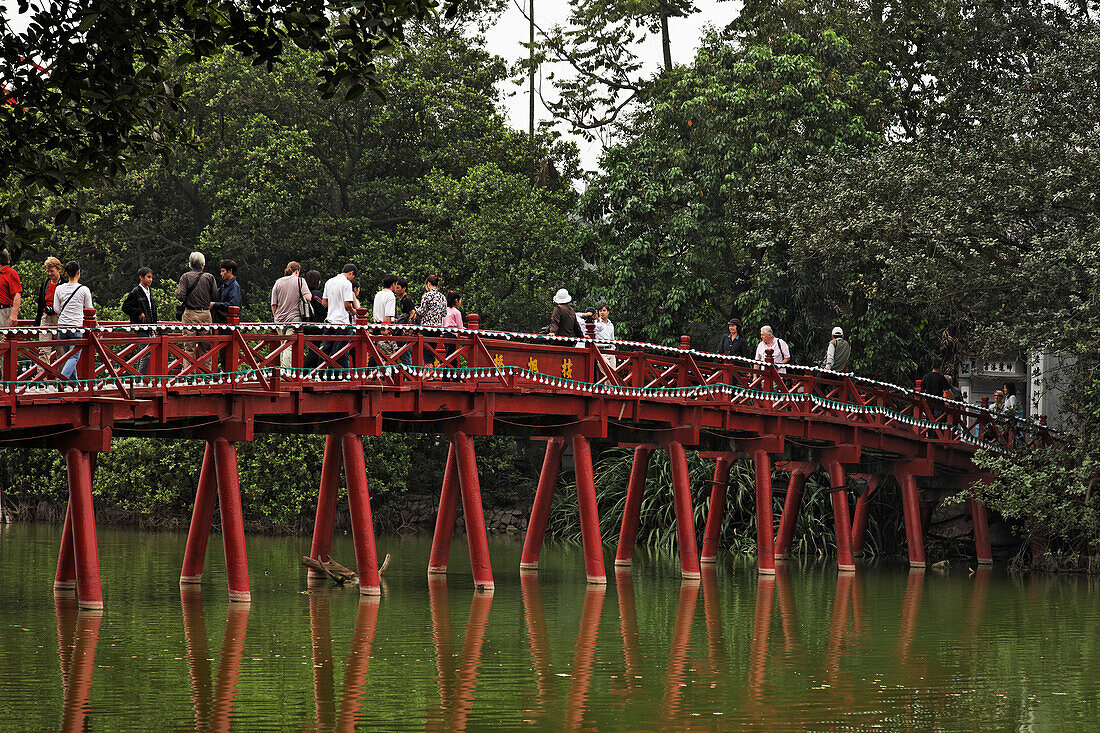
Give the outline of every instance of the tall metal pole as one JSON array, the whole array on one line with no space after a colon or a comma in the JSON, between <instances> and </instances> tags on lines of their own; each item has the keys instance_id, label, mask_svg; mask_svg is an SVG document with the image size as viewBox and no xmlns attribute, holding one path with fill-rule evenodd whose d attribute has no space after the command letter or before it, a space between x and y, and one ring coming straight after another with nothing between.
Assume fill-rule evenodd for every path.
<instances>
[{"instance_id":1,"label":"tall metal pole","mask_svg":"<svg viewBox=\"0 0 1100 733\"><path fill-rule=\"evenodd\" d=\"M529 0L529 61L530 65L529 72L529 142L533 181L537 179L538 170L535 158L535 4L535 0Z\"/></svg>"}]
</instances>

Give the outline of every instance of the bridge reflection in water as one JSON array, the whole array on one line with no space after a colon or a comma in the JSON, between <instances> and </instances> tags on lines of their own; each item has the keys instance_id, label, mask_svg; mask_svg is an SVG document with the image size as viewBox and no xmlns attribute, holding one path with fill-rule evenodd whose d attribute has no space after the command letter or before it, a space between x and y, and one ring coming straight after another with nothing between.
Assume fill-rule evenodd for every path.
<instances>
[{"instance_id":1,"label":"bridge reflection in water","mask_svg":"<svg viewBox=\"0 0 1100 733\"><path fill-rule=\"evenodd\" d=\"M701 579L681 582L662 660L653 659L654 640L641 638L634 578L628 570L616 572L613 592L616 608L610 612L607 586L589 585L584 591L572 649L554 649L549 631L576 617L576 609L567 602L548 619L537 574L523 573L519 589L531 676L518 680L525 724L552 730L587 730L628 709L649 715L647 727L712 730L718 717L741 728L780 729L882 725L900 715L913 724L945 714L943 696L925 695L909 681L940 675L915 647L925 590L925 570L913 568L906 577L900 611L873 617L862 601L863 575L828 575L835 584L827 619L810 607L807 619L800 618L807 595L792 588L791 568L781 562L774 576L758 575L754 597L721 601L715 569L704 567ZM331 603L344 592L317 584L307 591L315 713L303 729L350 731L372 717L361 708L371 693L370 669L381 605L377 597L360 596L344 659L334 658ZM470 600L465 623L455 623L446 578L431 577L428 602L435 661L435 702L419 713L409 710L409 721L422 717L427 731L462 731L472 726L494 594L463 590ZM182 621L196 730L229 730L233 725L249 618L248 604L228 604L216 669L208 644L206 604L199 589L181 588ZM55 600L63 697L62 730L86 729L102 613L77 610L75 597L58 593ZM890 661L870 680L847 662L865 651L871 625L897 623L896 648L885 653ZM979 565L972 579L959 639L978 640L992 570ZM910 698L904 706L876 704L874 689L897 688ZM751 616L752 624L735 627L752 633L732 633L726 618L732 609ZM829 706L807 705L798 695L828 694ZM791 673L806 676L810 678L792 686ZM593 695L610 701L593 710ZM827 582L820 577L800 578L798 582ZM425 687L424 680L409 679L407 685ZM555 672L554 658L569 662ZM820 649L820 659L806 663Z\"/></svg>"}]
</instances>

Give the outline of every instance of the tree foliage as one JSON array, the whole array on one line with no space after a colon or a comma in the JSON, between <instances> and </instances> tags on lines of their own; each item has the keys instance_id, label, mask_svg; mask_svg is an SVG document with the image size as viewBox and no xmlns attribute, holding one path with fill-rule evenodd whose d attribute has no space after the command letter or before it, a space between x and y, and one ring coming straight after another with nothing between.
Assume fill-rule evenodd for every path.
<instances>
[{"instance_id":1,"label":"tree foliage","mask_svg":"<svg viewBox=\"0 0 1100 733\"><path fill-rule=\"evenodd\" d=\"M303 2L192 0L188 2L152 2L148 0L85 0L57 3L18 1L27 26L17 31L12 18L0 15L0 90L5 102L0 108L0 181L11 185L0 203L0 232L39 233L26 217L40 192L66 193L134 167L144 155L168 153L183 128L174 127L164 113L180 107L187 87L171 67L203 60L231 49L254 65L272 67L298 48L315 54L315 65L307 76L324 96L354 99L378 83L375 59L402 37L407 22L428 18L441 4L436 0L310 0ZM65 222L74 208L60 209L57 223Z\"/></svg>"}]
</instances>

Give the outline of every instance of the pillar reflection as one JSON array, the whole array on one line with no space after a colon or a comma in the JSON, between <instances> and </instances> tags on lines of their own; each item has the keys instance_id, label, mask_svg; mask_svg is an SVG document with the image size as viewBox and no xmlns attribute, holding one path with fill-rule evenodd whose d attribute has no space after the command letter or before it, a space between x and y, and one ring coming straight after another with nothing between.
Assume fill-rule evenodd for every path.
<instances>
[{"instance_id":1,"label":"pillar reflection","mask_svg":"<svg viewBox=\"0 0 1100 733\"><path fill-rule=\"evenodd\" d=\"M638 686L636 680L643 675L643 668L639 646L639 636L635 592L632 573L629 568L616 568L615 579L624 662L624 675L627 689Z\"/></svg>"},{"instance_id":2,"label":"pillar reflection","mask_svg":"<svg viewBox=\"0 0 1100 733\"><path fill-rule=\"evenodd\" d=\"M429 597L436 653L438 687L440 698L439 708L428 711L426 729L433 731L466 731L469 714L473 704L476 682L493 596L492 592L474 591L465 631L462 650L457 669L454 668L454 655L451 635L450 610L445 576L429 577Z\"/></svg>"},{"instance_id":3,"label":"pillar reflection","mask_svg":"<svg viewBox=\"0 0 1100 733\"><path fill-rule=\"evenodd\" d=\"M915 635L919 609L923 592L925 573L924 568L910 568L903 597L898 640L898 658L900 663L905 664L909 662Z\"/></svg>"},{"instance_id":4,"label":"pillar reflection","mask_svg":"<svg viewBox=\"0 0 1100 733\"><path fill-rule=\"evenodd\" d=\"M775 579L775 591L782 630L784 638L784 652L789 657L796 655L803 648L804 644L799 632L796 618L789 563L778 563Z\"/></svg>"},{"instance_id":5,"label":"pillar reflection","mask_svg":"<svg viewBox=\"0 0 1100 733\"><path fill-rule=\"evenodd\" d=\"M763 699L763 689L766 675L768 648L768 639L770 631L776 575L760 575L757 582L757 591L755 603L753 629L753 637L750 651L748 683L750 700L759 704Z\"/></svg>"},{"instance_id":6,"label":"pillar reflection","mask_svg":"<svg viewBox=\"0 0 1100 733\"><path fill-rule=\"evenodd\" d=\"M599 626L603 603L606 592L606 585L589 584L586 590L571 671L571 683L566 712L566 730L577 730L583 721L591 679Z\"/></svg>"},{"instance_id":7,"label":"pillar reflection","mask_svg":"<svg viewBox=\"0 0 1100 733\"><path fill-rule=\"evenodd\" d=\"M337 731L353 731L355 727L355 719L361 705L367 678L372 647L377 627L378 615L380 607L380 596L362 595L359 600L349 649L337 719Z\"/></svg>"},{"instance_id":8,"label":"pillar reflection","mask_svg":"<svg viewBox=\"0 0 1100 733\"><path fill-rule=\"evenodd\" d=\"M726 653L722 626L721 603L718 596L717 579L717 573L714 564L707 564L702 567L701 578L704 612L707 635L708 656L710 671L715 680L724 679L726 675Z\"/></svg>"},{"instance_id":9,"label":"pillar reflection","mask_svg":"<svg viewBox=\"0 0 1100 733\"><path fill-rule=\"evenodd\" d=\"M663 698L663 710L667 720L674 721L680 712L680 702L684 685L687 680L687 665L690 652L690 637L694 614L700 589L700 582L688 579L682 583L679 594L667 669L665 690Z\"/></svg>"},{"instance_id":10,"label":"pillar reflection","mask_svg":"<svg viewBox=\"0 0 1100 733\"><path fill-rule=\"evenodd\" d=\"M520 573L521 591L528 642L530 647L532 666L535 676L537 695L537 704L536 708L539 713L544 713L552 693L552 677L549 638L538 577L536 573Z\"/></svg>"},{"instance_id":11,"label":"pillar reflection","mask_svg":"<svg viewBox=\"0 0 1100 733\"><path fill-rule=\"evenodd\" d=\"M79 610L77 598L70 594L57 594L55 598L55 609L59 638L59 659L63 686L62 731L78 731L86 729L88 708L99 635L103 619L101 610Z\"/></svg>"},{"instance_id":12,"label":"pillar reflection","mask_svg":"<svg viewBox=\"0 0 1100 733\"><path fill-rule=\"evenodd\" d=\"M231 727L237 687L239 682L250 607L248 603L230 603L227 613L216 678L216 683L212 685L205 617L205 608L200 587L181 586L181 603L189 670L197 729L221 731L228 731Z\"/></svg>"}]
</instances>

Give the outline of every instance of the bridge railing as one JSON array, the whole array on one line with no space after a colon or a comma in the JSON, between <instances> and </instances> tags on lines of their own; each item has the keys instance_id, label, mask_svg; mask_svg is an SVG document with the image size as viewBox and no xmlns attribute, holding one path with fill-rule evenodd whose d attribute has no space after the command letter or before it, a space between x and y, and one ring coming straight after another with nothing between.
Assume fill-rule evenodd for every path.
<instances>
[{"instance_id":1,"label":"bridge railing","mask_svg":"<svg viewBox=\"0 0 1100 733\"><path fill-rule=\"evenodd\" d=\"M537 389L696 403L803 420L826 420L943 443L965 443L1003 449L1020 441L1021 427L978 407L845 373L720 356L692 349L686 336L678 348L631 341L598 342L590 338L580 339L479 329L477 314L471 314L467 330L366 323L363 310L356 325L345 327L240 323L232 313L229 324L215 326L96 324L92 310L74 340L39 341L41 334L57 335L60 330L25 327L0 330L6 338L0 345L4 377L0 404L42 399L85 400L91 395L143 400L157 393L218 390L270 391L351 381L362 387L411 388L431 379L475 384L483 390ZM79 352L75 380L62 377L63 365Z\"/></svg>"}]
</instances>

